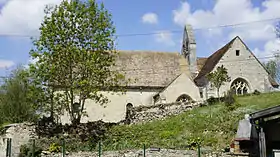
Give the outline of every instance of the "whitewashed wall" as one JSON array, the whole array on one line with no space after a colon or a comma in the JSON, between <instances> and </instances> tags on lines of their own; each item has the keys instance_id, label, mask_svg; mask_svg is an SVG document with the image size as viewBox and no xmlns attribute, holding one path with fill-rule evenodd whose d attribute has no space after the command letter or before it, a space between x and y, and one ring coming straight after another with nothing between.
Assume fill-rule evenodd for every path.
<instances>
[{"instance_id":1,"label":"whitewashed wall","mask_svg":"<svg viewBox=\"0 0 280 157\"><path fill-rule=\"evenodd\" d=\"M84 122L102 120L106 122L118 122L124 119L125 117L126 109L126 105L129 103L133 104L133 106L145 105L149 105L153 103L153 96L159 91L157 90L130 90L123 94L120 93L112 94L108 92L103 92L101 93L107 96L110 101L110 102L103 106L94 102L93 100L87 100L85 104L85 111L87 112L88 116L89 117L82 117L81 121ZM69 116L66 114L61 116L61 122L64 123L69 123Z\"/></svg>"},{"instance_id":2,"label":"whitewashed wall","mask_svg":"<svg viewBox=\"0 0 280 157\"><path fill-rule=\"evenodd\" d=\"M224 67L228 69L228 74L231 78L231 81L222 86L220 90L220 95L222 96L225 92L229 90L233 81L238 78L246 79L248 83L250 88L250 92L257 90L261 92L267 92L273 88L269 82L268 79L268 74L264 68L262 66L254 57L243 43L239 38L235 38L237 39L233 42L231 49L230 47L229 49L221 59L219 63L215 66L214 71L219 66L224 65ZM217 95L216 89L209 86L208 87L208 97L212 96L216 97ZM240 52L239 56L236 56L236 50L240 50Z\"/></svg>"}]
</instances>

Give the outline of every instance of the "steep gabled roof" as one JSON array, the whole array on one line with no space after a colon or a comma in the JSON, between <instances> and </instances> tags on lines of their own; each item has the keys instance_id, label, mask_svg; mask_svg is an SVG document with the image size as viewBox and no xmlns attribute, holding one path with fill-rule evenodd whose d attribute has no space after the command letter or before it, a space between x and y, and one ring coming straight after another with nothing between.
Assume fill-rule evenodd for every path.
<instances>
[{"instance_id":1,"label":"steep gabled roof","mask_svg":"<svg viewBox=\"0 0 280 157\"><path fill-rule=\"evenodd\" d=\"M116 65L116 70L117 70L124 74L126 79L130 79L133 81L127 86L132 87L159 87L164 88L177 77L181 74L181 67L180 60L183 56L178 53L170 52L164 52L142 51L119 51L119 54L117 58Z\"/></svg>"},{"instance_id":2,"label":"steep gabled roof","mask_svg":"<svg viewBox=\"0 0 280 157\"><path fill-rule=\"evenodd\" d=\"M231 46L233 42L237 37L236 37L233 39L223 47L218 50L209 57L208 58L205 63L203 67L201 69L199 73L195 79L194 78L195 83L199 86L202 86L204 81L204 77L214 69L214 68L223 56L228 50Z\"/></svg>"},{"instance_id":3,"label":"steep gabled roof","mask_svg":"<svg viewBox=\"0 0 280 157\"><path fill-rule=\"evenodd\" d=\"M213 70L220 60L228 50L236 39L238 38L246 48L251 54L258 62L266 71L269 75L269 81L273 87L278 87L279 85L271 76L267 69L263 66L263 65L252 52L248 47L241 39L239 36L236 36L235 38L231 40L231 41L221 48L214 53L209 57L208 58L204 65L201 69L199 73L195 79L194 80L197 86L203 86L203 84L205 81L205 76Z\"/></svg>"},{"instance_id":4,"label":"steep gabled roof","mask_svg":"<svg viewBox=\"0 0 280 157\"><path fill-rule=\"evenodd\" d=\"M197 60L197 68L199 72L205 64L208 58L204 57L198 57Z\"/></svg>"}]
</instances>

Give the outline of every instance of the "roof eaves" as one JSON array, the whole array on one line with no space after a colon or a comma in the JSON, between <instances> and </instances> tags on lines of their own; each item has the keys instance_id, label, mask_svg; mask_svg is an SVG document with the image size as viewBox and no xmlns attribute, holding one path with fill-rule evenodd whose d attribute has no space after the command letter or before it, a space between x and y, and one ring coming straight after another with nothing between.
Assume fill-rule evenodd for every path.
<instances>
[{"instance_id":1,"label":"roof eaves","mask_svg":"<svg viewBox=\"0 0 280 157\"><path fill-rule=\"evenodd\" d=\"M198 81L206 75L213 70L220 60L228 50L231 46L234 40L240 37L238 37L238 36L236 37L229 42L224 46L218 50L209 57L208 58L205 63L204 65L197 76L194 80L197 84L199 86L200 86L198 82Z\"/></svg>"}]
</instances>

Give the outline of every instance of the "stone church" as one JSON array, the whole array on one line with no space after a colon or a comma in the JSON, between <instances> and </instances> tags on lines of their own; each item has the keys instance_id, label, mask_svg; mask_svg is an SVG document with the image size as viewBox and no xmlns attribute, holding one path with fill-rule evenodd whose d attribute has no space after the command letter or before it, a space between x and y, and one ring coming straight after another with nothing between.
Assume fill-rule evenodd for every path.
<instances>
[{"instance_id":1,"label":"stone church","mask_svg":"<svg viewBox=\"0 0 280 157\"><path fill-rule=\"evenodd\" d=\"M231 81L222 86L220 90L220 95L222 95L231 88L238 94L243 94L250 93L256 90L263 92L268 92L272 91L280 85L273 79L247 46L238 36L234 38L225 45L210 56L206 58L200 58L196 56L196 43L193 32L192 27L188 25L184 28L183 43L181 53L169 52L133 51L119 51L120 55L118 56L116 68L124 74L126 78L135 80L126 87L127 91L125 94L117 93L101 92L109 98L110 102L103 107L91 100L87 100L85 107L88 116L82 118L82 122L101 120L108 122L116 122L124 120L127 106L131 106L152 105L160 103L170 103L178 101L203 101L211 97L217 97L217 93L216 89L212 87L206 77L207 74L213 71L219 66L223 65L228 71ZM65 123L69 122L68 115L61 116L61 122Z\"/></svg>"}]
</instances>

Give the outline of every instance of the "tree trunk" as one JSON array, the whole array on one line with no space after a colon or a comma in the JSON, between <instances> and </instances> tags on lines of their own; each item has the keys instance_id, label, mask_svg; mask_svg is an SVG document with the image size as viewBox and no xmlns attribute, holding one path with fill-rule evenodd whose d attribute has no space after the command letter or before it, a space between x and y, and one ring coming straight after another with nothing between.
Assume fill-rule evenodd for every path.
<instances>
[{"instance_id":1,"label":"tree trunk","mask_svg":"<svg viewBox=\"0 0 280 157\"><path fill-rule=\"evenodd\" d=\"M54 100L53 102L54 93L55 92L51 91L51 114L50 117L53 124L54 121Z\"/></svg>"},{"instance_id":2,"label":"tree trunk","mask_svg":"<svg viewBox=\"0 0 280 157\"><path fill-rule=\"evenodd\" d=\"M81 119L84 108L85 102L85 98L81 98L83 99L80 99L79 103L80 101L80 107L81 107L79 111L77 111L76 116L73 117L75 118L73 118L75 122L76 125L80 124Z\"/></svg>"},{"instance_id":3,"label":"tree trunk","mask_svg":"<svg viewBox=\"0 0 280 157\"><path fill-rule=\"evenodd\" d=\"M72 124L72 125L76 126L80 124L80 120L81 120L80 116L76 117L73 117Z\"/></svg>"},{"instance_id":4,"label":"tree trunk","mask_svg":"<svg viewBox=\"0 0 280 157\"><path fill-rule=\"evenodd\" d=\"M217 89L217 94L219 101L220 102L221 102L220 98L219 89L218 87Z\"/></svg>"}]
</instances>

